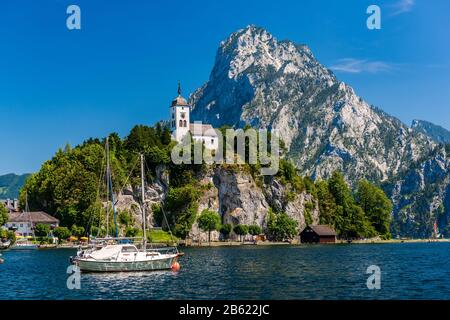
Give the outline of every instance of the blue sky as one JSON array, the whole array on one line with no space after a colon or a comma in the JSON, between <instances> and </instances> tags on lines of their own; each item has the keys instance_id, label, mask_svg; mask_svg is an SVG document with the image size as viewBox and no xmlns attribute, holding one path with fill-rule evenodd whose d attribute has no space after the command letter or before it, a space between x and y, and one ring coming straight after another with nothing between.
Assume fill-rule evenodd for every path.
<instances>
[{"instance_id":1,"label":"blue sky","mask_svg":"<svg viewBox=\"0 0 450 320\"><path fill-rule=\"evenodd\" d=\"M167 117L169 103L176 94L177 81L181 80L185 97L208 80L219 43L231 33L250 24L264 27L277 38L308 44L320 62L335 70L337 77L353 86L358 94L370 103L378 106L408 124L415 118L431 121L450 130L450 0L423 0L373 1L355 0L340 1L234 0L223 1L189 0L154 1L46 0L39 1L5 0L0 3L0 111L2 119L1 131L0 174L33 172L59 148L68 143L75 145L90 137L100 137L115 131L124 137L135 124L150 124ZM382 30L369 31L366 26L366 8L371 4L380 5L382 12ZM81 30L69 31L66 27L66 9L72 3L81 7Z\"/></svg>"}]
</instances>

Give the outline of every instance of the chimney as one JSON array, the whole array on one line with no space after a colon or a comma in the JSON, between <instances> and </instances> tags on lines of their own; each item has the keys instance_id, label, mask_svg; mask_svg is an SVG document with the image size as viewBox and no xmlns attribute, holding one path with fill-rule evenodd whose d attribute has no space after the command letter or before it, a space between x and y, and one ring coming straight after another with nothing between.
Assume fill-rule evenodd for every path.
<instances>
[{"instance_id":1,"label":"chimney","mask_svg":"<svg viewBox=\"0 0 450 320\"><path fill-rule=\"evenodd\" d=\"M14 199L13 203L14 209L14 211L17 211L15 212L19 211L19 203L18 199Z\"/></svg>"},{"instance_id":2,"label":"chimney","mask_svg":"<svg viewBox=\"0 0 450 320\"><path fill-rule=\"evenodd\" d=\"M6 202L6 206L8 210L11 209L12 206L11 199L8 198Z\"/></svg>"}]
</instances>

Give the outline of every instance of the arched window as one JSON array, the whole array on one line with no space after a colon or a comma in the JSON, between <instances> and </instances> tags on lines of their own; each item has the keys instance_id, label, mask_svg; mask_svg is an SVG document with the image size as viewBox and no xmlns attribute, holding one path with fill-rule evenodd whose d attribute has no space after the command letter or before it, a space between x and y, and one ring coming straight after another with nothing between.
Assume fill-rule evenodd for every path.
<instances>
[{"instance_id":1,"label":"arched window","mask_svg":"<svg viewBox=\"0 0 450 320\"><path fill-rule=\"evenodd\" d=\"M187 127L187 122L188 121L184 120L184 127Z\"/></svg>"},{"instance_id":2,"label":"arched window","mask_svg":"<svg viewBox=\"0 0 450 320\"><path fill-rule=\"evenodd\" d=\"M179 120L179 126L182 127L183 127L183 121L181 120Z\"/></svg>"},{"instance_id":3,"label":"arched window","mask_svg":"<svg viewBox=\"0 0 450 320\"><path fill-rule=\"evenodd\" d=\"M214 143L214 139L211 139L211 143L213 146Z\"/></svg>"}]
</instances>

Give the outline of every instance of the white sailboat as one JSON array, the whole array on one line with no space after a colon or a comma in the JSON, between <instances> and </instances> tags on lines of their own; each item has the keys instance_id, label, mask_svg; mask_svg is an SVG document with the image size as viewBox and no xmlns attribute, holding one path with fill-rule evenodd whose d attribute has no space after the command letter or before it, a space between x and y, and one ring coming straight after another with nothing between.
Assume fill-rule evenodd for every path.
<instances>
[{"instance_id":1,"label":"white sailboat","mask_svg":"<svg viewBox=\"0 0 450 320\"><path fill-rule=\"evenodd\" d=\"M169 269L179 269L178 258L183 254L178 252L178 247L158 249L147 249L146 232L146 221L144 183L144 158L141 153L141 172L142 194L142 218L143 236L142 247L138 249L134 244L122 244L119 242L128 238L119 238L116 224L116 238L97 239L107 244L102 245L78 252L76 257L72 258L72 262L79 267L82 272L119 272L142 271L149 271ZM111 173L109 170L109 158L107 155L107 178L112 198L113 194L111 180ZM112 202L114 215L116 218L116 213L113 200ZM107 141L107 154L109 153L108 140Z\"/></svg>"}]
</instances>

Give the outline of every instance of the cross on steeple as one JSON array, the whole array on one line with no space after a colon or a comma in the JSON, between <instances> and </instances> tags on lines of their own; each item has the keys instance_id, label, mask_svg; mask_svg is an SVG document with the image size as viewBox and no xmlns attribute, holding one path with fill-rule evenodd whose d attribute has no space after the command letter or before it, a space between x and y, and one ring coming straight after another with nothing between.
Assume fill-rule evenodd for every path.
<instances>
[{"instance_id":1,"label":"cross on steeple","mask_svg":"<svg viewBox=\"0 0 450 320\"><path fill-rule=\"evenodd\" d=\"M178 83L178 95L181 96L181 85L179 80Z\"/></svg>"}]
</instances>

